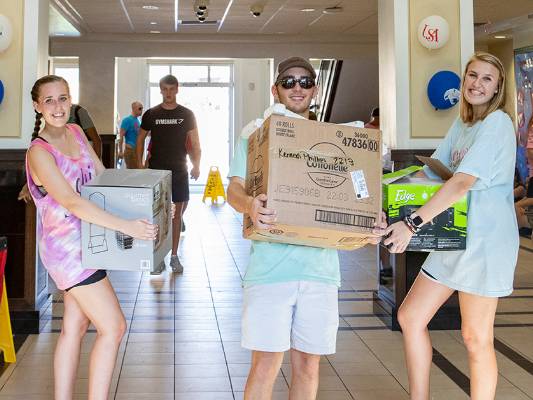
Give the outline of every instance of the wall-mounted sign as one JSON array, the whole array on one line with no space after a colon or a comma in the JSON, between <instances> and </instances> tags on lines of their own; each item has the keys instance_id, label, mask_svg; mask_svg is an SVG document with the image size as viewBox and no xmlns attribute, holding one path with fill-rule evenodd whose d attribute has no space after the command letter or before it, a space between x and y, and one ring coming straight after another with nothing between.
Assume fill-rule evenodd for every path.
<instances>
[{"instance_id":1,"label":"wall-mounted sign","mask_svg":"<svg viewBox=\"0 0 533 400\"><path fill-rule=\"evenodd\" d=\"M4 15L0 14L0 52L4 51L8 48L11 43L12 39L12 26L10 20Z\"/></svg>"},{"instance_id":2,"label":"wall-mounted sign","mask_svg":"<svg viewBox=\"0 0 533 400\"><path fill-rule=\"evenodd\" d=\"M429 49L437 49L445 45L449 38L449 24L443 17L436 15L425 17L419 24L418 29L418 39L423 46Z\"/></svg>"},{"instance_id":3,"label":"wall-mounted sign","mask_svg":"<svg viewBox=\"0 0 533 400\"><path fill-rule=\"evenodd\" d=\"M4 96L4 86L2 81L0 79L0 104L2 103Z\"/></svg>"},{"instance_id":4,"label":"wall-mounted sign","mask_svg":"<svg viewBox=\"0 0 533 400\"><path fill-rule=\"evenodd\" d=\"M451 108L459 102L461 97L460 86L460 78L455 72L443 70L438 72L433 75L428 84L427 93L429 100L435 109L440 110Z\"/></svg>"}]
</instances>

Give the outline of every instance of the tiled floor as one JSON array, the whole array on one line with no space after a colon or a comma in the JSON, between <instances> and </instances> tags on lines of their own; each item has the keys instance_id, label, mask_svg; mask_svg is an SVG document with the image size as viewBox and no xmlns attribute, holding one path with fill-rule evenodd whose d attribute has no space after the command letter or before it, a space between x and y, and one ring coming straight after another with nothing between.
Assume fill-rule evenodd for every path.
<instances>
[{"instance_id":1,"label":"tiled floor","mask_svg":"<svg viewBox=\"0 0 533 400\"><path fill-rule=\"evenodd\" d=\"M124 400L147 399L153 400L174 399L209 400L241 399L250 360L250 353L240 347L241 280L248 258L248 243L241 238L239 217L227 206L203 205L195 195L186 214L187 232L180 245L185 273L179 276L164 275L156 276L132 272L111 272L111 278L128 321L129 329L123 342L114 375L111 398ZM372 293L376 289L375 248L366 248L356 252L342 254L342 287L339 295L340 321L336 354L322 359L319 398L327 400L407 400L407 381L400 333L389 331L372 312ZM508 400L533 399L533 253L522 248L516 278L517 289L511 297L500 301L496 332L500 375L497 399ZM52 355L61 322L62 306L60 297L56 297L48 310L43 334L29 336L17 355L19 362L8 367L0 377L0 400L36 400L52 398ZM442 369L435 364L432 371L432 398L451 400L468 399L462 387L468 382L467 362L459 331L432 332L434 348L440 355ZM95 333L91 331L84 342L76 390L76 399L86 398L88 355ZM285 362L275 386L275 399L287 399L291 367Z\"/></svg>"}]
</instances>

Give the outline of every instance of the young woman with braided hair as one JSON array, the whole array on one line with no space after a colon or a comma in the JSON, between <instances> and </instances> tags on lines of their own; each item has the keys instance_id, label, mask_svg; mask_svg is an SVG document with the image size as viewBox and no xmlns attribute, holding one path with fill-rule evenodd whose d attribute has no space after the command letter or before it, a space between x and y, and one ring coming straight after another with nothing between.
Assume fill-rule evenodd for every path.
<instances>
[{"instance_id":1,"label":"young woman with braided hair","mask_svg":"<svg viewBox=\"0 0 533 400\"><path fill-rule=\"evenodd\" d=\"M96 327L97 335L90 357L88 399L107 399L120 342L126 329L126 322L115 293L103 270L81 268L81 219L144 240L155 240L158 228L145 220L125 220L110 214L80 196L79 191L82 184L103 171L104 167L89 144L80 127L74 124L67 124L71 102L67 81L60 77L49 74L36 81L31 92L33 103L36 113L36 121L31 143L26 156L27 187L39 212L38 225L38 242L40 258L59 289L64 290L64 312L62 330L57 342L54 359L55 400L72 399L79 360L81 343L90 323ZM45 120L44 130L40 131L41 118Z\"/></svg>"}]
</instances>

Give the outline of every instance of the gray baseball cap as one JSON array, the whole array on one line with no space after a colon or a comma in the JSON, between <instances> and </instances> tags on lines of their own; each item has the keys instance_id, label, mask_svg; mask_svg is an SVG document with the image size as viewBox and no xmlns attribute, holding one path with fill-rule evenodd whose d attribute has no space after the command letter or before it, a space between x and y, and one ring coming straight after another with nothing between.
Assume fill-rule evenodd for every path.
<instances>
[{"instance_id":1,"label":"gray baseball cap","mask_svg":"<svg viewBox=\"0 0 533 400\"><path fill-rule=\"evenodd\" d=\"M277 71L277 79L286 71L291 68L298 67L305 69L310 73L312 78L316 80L316 73L314 69L307 59L299 57L291 57L282 61L278 64Z\"/></svg>"}]
</instances>

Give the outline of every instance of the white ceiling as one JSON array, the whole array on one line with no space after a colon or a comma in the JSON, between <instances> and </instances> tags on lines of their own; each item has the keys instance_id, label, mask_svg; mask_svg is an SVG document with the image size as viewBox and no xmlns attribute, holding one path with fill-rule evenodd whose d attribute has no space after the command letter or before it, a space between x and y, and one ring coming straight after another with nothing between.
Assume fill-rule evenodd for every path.
<instances>
[{"instance_id":1,"label":"white ceiling","mask_svg":"<svg viewBox=\"0 0 533 400\"><path fill-rule=\"evenodd\" d=\"M193 0L51 0L52 5L75 29L65 29L65 22L55 16L51 20L51 35L61 34L66 35L72 34L77 30L83 33L149 33L153 31L164 33L192 34L196 33L211 34L215 33L253 35L262 34L286 34L295 35L318 34L377 37L377 0L209 0L208 24L199 24L193 9ZM527 15L533 12L533 0L474 0L474 19L477 25L488 23L492 27L497 26L503 21L511 19L533 23L533 19L527 19ZM257 19L250 14L250 7L256 4L263 5L265 9ZM342 7L342 12L331 14L322 13L325 8L335 6ZM143 5L158 6L159 10L144 10ZM313 12L301 12L305 8L315 8ZM191 21L195 25L186 25Z\"/></svg>"}]
</instances>

